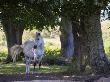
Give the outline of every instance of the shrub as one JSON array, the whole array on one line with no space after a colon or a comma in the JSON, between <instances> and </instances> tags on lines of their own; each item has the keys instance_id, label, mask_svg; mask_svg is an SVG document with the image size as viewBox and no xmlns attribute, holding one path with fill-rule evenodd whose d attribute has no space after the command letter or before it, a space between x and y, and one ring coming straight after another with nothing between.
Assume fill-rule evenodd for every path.
<instances>
[{"instance_id":1,"label":"shrub","mask_svg":"<svg viewBox=\"0 0 110 82\"><path fill-rule=\"evenodd\" d=\"M3 62L8 54L6 53L8 52L0 52L0 62Z\"/></svg>"},{"instance_id":2,"label":"shrub","mask_svg":"<svg viewBox=\"0 0 110 82\"><path fill-rule=\"evenodd\" d=\"M47 46L45 46L45 55L43 59L43 64L54 65L62 65L66 64L64 60L61 58L60 53L60 49L56 48L51 49Z\"/></svg>"},{"instance_id":3,"label":"shrub","mask_svg":"<svg viewBox=\"0 0 110 82\"><path fill-rule=\"evenodd\" d=\"M108 60L110 61L110 47L105 47L105 51L107 55Z\"/></svg>"}]
</instances>

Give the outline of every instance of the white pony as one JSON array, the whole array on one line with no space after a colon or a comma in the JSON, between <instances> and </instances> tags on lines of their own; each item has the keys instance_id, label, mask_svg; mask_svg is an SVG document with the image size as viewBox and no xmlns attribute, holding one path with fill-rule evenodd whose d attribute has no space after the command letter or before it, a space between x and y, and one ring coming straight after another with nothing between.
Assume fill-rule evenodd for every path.
<instances>
[{"instance_id":1,"label":"white pony","mask_svg":"<svg viewBox=\"0 0 110 82\"><path fill-rule=\"evenodd\" d=\"M35 36L35 40L31 40L27 41L23 44L18 46L16 45L12 47L11 52L14 52L12 53L11 53L13 61L14 63L16 58L14 57L16 57L21 53L19 52L23 52L25 57L26 65L26 73L29 73L30 71L30 65L33 58L34 60L34 68L35 70L36 62L38 59L39 69L40 69L42 59L44 55L44 41L40 33L36 33ZM21 48L18 48L19 47Z\"/></svg>"}]
</instances>

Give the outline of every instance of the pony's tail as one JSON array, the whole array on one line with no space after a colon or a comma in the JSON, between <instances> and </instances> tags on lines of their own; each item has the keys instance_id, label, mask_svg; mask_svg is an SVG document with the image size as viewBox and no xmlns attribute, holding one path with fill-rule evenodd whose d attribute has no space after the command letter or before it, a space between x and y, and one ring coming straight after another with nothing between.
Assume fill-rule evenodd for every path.
<instances>
[{"instance_id":1,"label":"pony's tail","mask_svg":"<svg viewBox=\"0 0 110 82\"><path fill-rule=\"evenodd\" d=\"M17 60L19 55L23 52L23 47L22 49L21 45L15 45L11 47L11 55L13 62L13 63L17 61L15 60Z\"/></svg>"}]
</instances>

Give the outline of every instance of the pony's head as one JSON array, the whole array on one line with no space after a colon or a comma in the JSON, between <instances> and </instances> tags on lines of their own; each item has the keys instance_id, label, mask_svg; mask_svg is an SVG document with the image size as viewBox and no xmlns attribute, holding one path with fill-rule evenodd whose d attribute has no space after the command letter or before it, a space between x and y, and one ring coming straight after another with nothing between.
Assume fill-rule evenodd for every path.
<instances>
[{"instance_id":1,"label":"pony's head","mask_svg":"<svg viewBox=\"0 0 110 82\"><path fill-rule=\"evenodd\" d=\"M36 32L35 34L35 38L36 40L42 38L41 33L40 32Z\"/></svg>"}]
</instances>

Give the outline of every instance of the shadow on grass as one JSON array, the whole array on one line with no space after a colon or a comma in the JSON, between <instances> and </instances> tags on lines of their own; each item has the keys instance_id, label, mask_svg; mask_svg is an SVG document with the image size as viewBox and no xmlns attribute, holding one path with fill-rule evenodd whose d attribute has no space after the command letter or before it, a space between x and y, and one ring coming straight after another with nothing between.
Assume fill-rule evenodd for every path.
<instances>
[{"instance_id":1,"label":"shadow on grass","mask_svg":"<svg viewBox=\"0 0 110 82\"><path fill-rule=\"evenodd\" d=\"M41 66L43 67L39 70L37 65L36 68L36 69L34 73L32 73L33 71L33 66L31 66L31 73L29 74L25 74L25 64L21 63L17 63L15 64L9 63L11 64L0 64L0 82L7 82L22 81L26 81L41 80L68 80L77 81L81 81L85 82L85 80L89 80L92 82L96 79L100 77L98 76L82 76L70 75L62 73L69 67L65 66L59 66L55 65L51 66ZM86 81L88 82L90 81Z\"/></svg>"},{"instance_id":2,"label":"shadow on grass","mask_svg":"<svg viewBox=\"0 0 110 82\"><path fill-rule=\"evenodd\" d=\"M9 64L0 64L0 74L25 74L25 64L21 63L11 64L13 63ZM39 67L37 65L36 68L34 72L35 73L56 73L65 71L67 68L67 66L61 66L54 65L50 66L41 66L41 69L37 68ZM31 64L30 69L30 73L33 73L33 67Z\"/></svg>"},{"instance_id":3,"label":"shadow on grass","mask_svg":"<svg viewBox=\"0 0 110 82\"><path fill-rule=\"evenodd\" d=\"M25 64L21 63L17 63L15 64L9 63L11 64L0 64L0 82L3 81L3 82L7 82L10 81L8 82L13 81L25 81L38 79L39 80L47 80L51 79L49 80L61 79L62 77L62 73L60 73L64 71L68 68L65 66L59 66L55 65L51 66L41 66L41 67L40 71L37 65L34 73L33 75L33 68L32 64L30 68L31 68L30 72L32 73L28 74L25 74Z\"/></svg>"}]
</instances>

